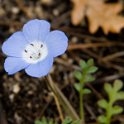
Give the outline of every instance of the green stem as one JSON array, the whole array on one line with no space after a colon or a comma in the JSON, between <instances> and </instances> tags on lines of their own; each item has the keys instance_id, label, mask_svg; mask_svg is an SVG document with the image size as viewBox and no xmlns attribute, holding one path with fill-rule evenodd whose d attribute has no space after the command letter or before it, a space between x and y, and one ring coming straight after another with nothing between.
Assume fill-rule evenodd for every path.
<instances>
[{"instance_id":1,"label":"green stem","mask_svg":"<svg viewBox=\"0 0 124 124\"><path fill-rule=\"evenodd\" d=\"M106 124L110 124L111 117L109 107L107 113L106 119L107 118Z\"/></svg>"},{"instance_id":2,"label":"green stem","mask_svg":"<svg viewBox=\"0 0 124 124\"><path fill-rule=\"evenodd\" d=\"M112 101L110 99L110 103L109 103L106 115L107 120L106 124L110 124L111 120L111 115L112 117L111 113L112 107Z\"/></svg>"},{"instance_id":3,"label":"green stem","mask_svg":"<svg viewBox=\"0 0 124 124\"><path fill-rule=\"evenodd\" d=\"M79 95L80 101L80 117L83 124L85 124L84 112L83 105L83 90L81 90L79 94L80 96Z\"/></svg>"},{"instance_id":4,"label":"green stem","mask_svg":"<svg viewBox=\"0 0 124 124\"><path fill-rule=\"evenodd\" d=\"M84 85L84 81L86 74L86 72L83 72L84 78L81 79L80 82L82 84L82 88L80 92L79 93L80 104L79 102L80 106L80 117L82 124L85 124L84 109L83 102L83 94L84 96L83 91Z\"/></svg>"}]
</instances>

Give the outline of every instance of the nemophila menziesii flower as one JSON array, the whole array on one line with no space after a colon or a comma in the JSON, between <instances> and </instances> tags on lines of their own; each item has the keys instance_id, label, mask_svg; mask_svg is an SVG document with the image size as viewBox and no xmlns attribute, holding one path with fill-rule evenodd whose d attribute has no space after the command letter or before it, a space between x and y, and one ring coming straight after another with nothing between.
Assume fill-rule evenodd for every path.
<instances>
[{"instance_id":1,"label":"nemophila menziesii flower","mask_svg":"<svg viewBox=\"0 0 124 124\"><path fill-rule=\"evenodd\" d=\"M8 74L13 74L23 69L25 69L25 72L29 75L33 77L41 77L47 75L52 67L54 58L62 54L66 51L68 44L68 39L65 34L61 31L58 30L50 31L50 23L44 20L42 20L34 19L25 24L22 30L22 31L15 32L15 33L3 43L2 49L3 53L7 55L8 56L5 61L4 66L5 69Z\"/></svg>"}]
</instances>

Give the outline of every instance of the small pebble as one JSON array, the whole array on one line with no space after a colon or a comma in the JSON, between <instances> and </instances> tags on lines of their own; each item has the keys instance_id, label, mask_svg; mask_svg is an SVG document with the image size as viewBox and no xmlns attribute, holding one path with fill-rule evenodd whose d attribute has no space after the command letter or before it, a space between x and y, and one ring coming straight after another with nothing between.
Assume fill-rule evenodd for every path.
<instances>
[{"instance_id":1,"label":"small pebble","mask_svg":"<svg viewBox=\"0 0 124 124\"><path fill-rule=\"evenodd\" d=\"M59 11L56 9L53 10L53 15L56 16L60 15L59 14Z\"/></svg>"},{"instance_id":2,"label":"small pebble","mask_svg":"<svg viewBox=\"0 0 124 124\"><path fill-rule=\"evenodd\" d=\"M32 106L31 102L28 102L27 105L28 108L32 108Z\"/></svg>"},{"instance_id":3,"label":"small pebble","mask_svg":"<svg viewBox=\"0 0 124 124\"><path fill-rule=\"evenodd\" d=\"M18 14L19 12L19 8L18 7L14 7L13 6L12 11L14 14Z\"/></svg>"},{"instance_id":4,"label":"small pebble","mask_svg":"<svg viewBox=\"0 0 124 124\"><path fill-rule=\"evenodd\" d=\"M15 95L14 94L10 94L9 97L10 101L13 102L14 100Z\"/></svg>"},{"instance_id":5,"label":"small pebble","mask_svg":"<svg viewBox=\"0 0 124 124\"><path fill-rule=\"evenodd\" d=\"M77 43L78 42L78 38L76 37L72 37L71 41L74 43Z\"/></svg>"},{"instance_id":6,"label":"small pebble","mask_svg":"<svg viewBox=\"0 0 124 124\"><path fill-rule=\"evenodd\" d=\"M13 87L13 91L15 94L19 93L20 89L20 88L19 84L15 84Z\"/></svg>"},{"instance_id":7,"label":"small pebble","mask_svg":"<svg viewBox=\"0 0 124 124\"><path fill-rule=\"evenodd\" d=\"M14 117L16 124L22 124L22 118L18 115L17 111L14 115Z\"/></svg>"}]
</instances>

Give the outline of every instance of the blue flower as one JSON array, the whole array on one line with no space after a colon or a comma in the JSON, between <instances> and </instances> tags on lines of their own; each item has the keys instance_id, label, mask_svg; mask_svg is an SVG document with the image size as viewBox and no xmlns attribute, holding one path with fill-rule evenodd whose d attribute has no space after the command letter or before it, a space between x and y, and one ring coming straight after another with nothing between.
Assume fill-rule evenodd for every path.
<instances>
[{"instance_id":1,"label":"blue flower","mask_svg":"<svg viewBox=\"0 0 124 124\"><path fill-rule=\"evenodd\" d=\"M54 58L62 54L66 51L68 44L68 39L64 33L62 31L56 30L50 32L50 25L48 21L42 20L34 19L25 24L22 30L22 31L15 32L14 34L3 43L2 49L3 53L7 55L8 56L5 61L4 66L5 69L10 75L15 73L23 69L25 69L25 72L29 75L33 77L39 77L47 75L52 67Z\"/></svg>"}]
</instances>

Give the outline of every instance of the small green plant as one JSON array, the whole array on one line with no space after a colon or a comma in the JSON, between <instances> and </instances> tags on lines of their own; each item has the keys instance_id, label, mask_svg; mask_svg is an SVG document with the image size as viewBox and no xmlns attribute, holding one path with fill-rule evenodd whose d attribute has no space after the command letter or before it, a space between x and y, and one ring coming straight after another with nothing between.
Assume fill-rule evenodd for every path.
<instances>
[{"instance_id":1,"label":"small green plant","mask_svg":"<svg viewBox=\"0 0 124 124\"><path fill-rule=\"evenodd\" d=\"M45 118L42 118L41 120L37 120L36 119L35 124L58 124L56 122L51 119L49 119L49 120L44 117ZM80 120L73 121L70 117L66 117L62 123L63 124L80 124Z\"/></svg>"},{"instance_id":2,"label":"small green plant","mask_svg":"<svg viewBox=\"0 0 124 124\"><path fill-rule=\"evenodd\" d=\"M40 120L36 120L35 123L36 124L57 124L52 120L54 119L49 119L49 120L44 117Z\"/></svg>"},{"instance_id":3,"label":"small green plant","mask_svg":"<svg viewBox=\"0 0 124 124\"><path fill-rule=\"evenodd\" d=\"M117 105L114 105L114 103L118 100L123 100L124 98L124 91L120 91L123 86L123 82L119 80L115 80L113 86L108 83L105 83L104 88L104 89L106 92L108 96L108 101L104 99L99 100L98 103L99 107L100 107L105 110L105 114L104 115L100 115L98 118L98 121L102 124L110 124L111 122L111 120L112 116L113 116L122 112L123 110L123 108Z\"/></svg>"},{"instance_id":4,"label":"small green plant","mask_svg":"<svg viewBox=\"0 0 124 124\"><path fill-rule=\"evenodd\" d=\"M80 124L80 120L73 121L70 117L66 117L62 124Z\"/></svg>"},{"instance_id":5,"label":"small green plant","mask_svg":"<svg viewBox=\"0 0 124 124\"><path fill-rule=\"evenodd\" d=\"M82 121L82 123L85 122L84 116L83 105L83 96L84 94L88 94L92 91L89 90L91 89L85 88L85 84L95 80L94 76L92 74L96 72L98 68L95 66L94 65L94 60L92 59L90 59L86 62L83 60L80 61L80 65L81 71L75 71L74 75L75 77L78 81L78 82L74 84L75 89L78 91L79 95L80 103L79 102L80 106L80 117Z\"/></svg>"}]
</instances>

